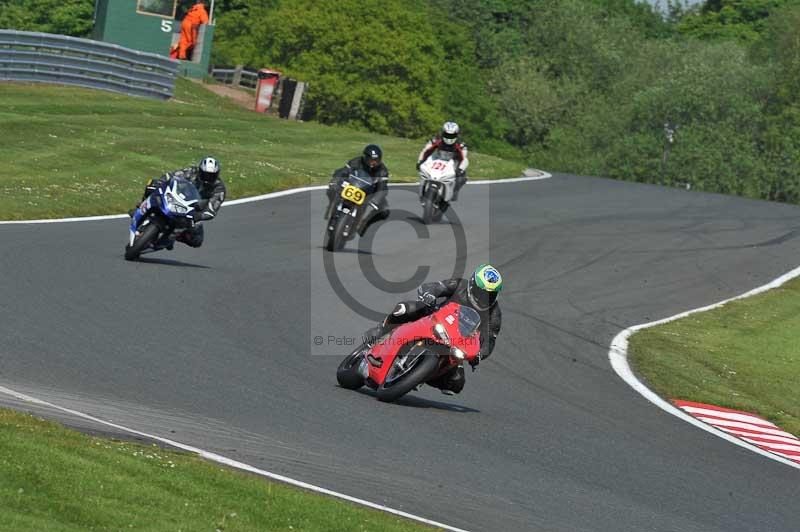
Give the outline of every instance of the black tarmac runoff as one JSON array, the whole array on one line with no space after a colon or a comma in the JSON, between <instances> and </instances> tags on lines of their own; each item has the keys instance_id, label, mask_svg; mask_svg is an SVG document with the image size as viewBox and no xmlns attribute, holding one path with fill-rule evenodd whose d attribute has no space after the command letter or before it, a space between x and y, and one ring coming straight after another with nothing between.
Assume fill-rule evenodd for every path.
<instances>
[{"instance_id":1,"label":"black tarmac runoff","mask_svg":"<svg viewBox=\"0 0 800 532\"><path fill-rule=\"evenodd\" d=\"M450 220L425 228L414 188L392 187L388 198L393 215L330 258L322 248L324 192L305 192L222 208L218 219L207 224L205 245L144 255L138 263L123 260L128 220L118 219L69 223L0 225L0 386L154 435L191 445L279 474L471 531L614 532L798 532L799 471L731 444L657 409L616 376L608 361L609 343L622 329L723 300L768 282L800 264L800 207L605 179L556 174L551 179L464 187ZM336 366L380 313L413 294L412 281L437 279L474 268L478 262L492 262L504 276L503 325L494 354L468 375L464 392L450 398L427 386L393 404L379 403L369 390L349 391L336 386ZM42 414L82 429L115 433L112 429L0 395L2 404Z\"/></svg>"}]
</instances>

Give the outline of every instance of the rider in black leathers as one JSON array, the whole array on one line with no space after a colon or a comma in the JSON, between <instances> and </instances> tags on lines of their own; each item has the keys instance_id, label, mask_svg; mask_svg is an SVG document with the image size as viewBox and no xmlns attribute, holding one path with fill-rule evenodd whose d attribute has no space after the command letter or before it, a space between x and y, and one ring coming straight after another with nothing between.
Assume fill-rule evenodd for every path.
<instances>
[{"instance_id":1,"label":"rider in black leathers","mask_svg":"<svg viewBox=\"0 0 800 532\"><path fill-rule=\"evenodd\" d=\"M496 269L489 265L480 265L469 279L454 278L436 282L422 284L417 290L418 298L424 305L414 302L400 302L380 325L369 330L364 334L367 344L374 345L385 335L401 324L413 321L433 312L440 298L446 298L446 302L453 302L470 307L477 311L481 320L479 328L481 348L478 357L469 362L474 370L481 360L488 358L494 349L497 336L501 328L501 311L496 299L502 287L502 279ZM463 366L459 365L444 375L429 383L448 395L458 393L464 388L465 378ZM487 284L486 279L489 275L494 280Z\"/></svg>"},{"instance_id":2,"label":"rider in black leathers","mask_svg":"<svg viewBox=\"0 0 800 532\"><path fill-rule=\"evenodd\" d=\"M192 182L198 190L201 199L197 204L194 214L194 221L199 222L211 220L215 218L226 196L226 187L220 177L220 164L214 157L204 157L197 166L192 166L166 173L159 179L152 179L145 188L142 201L159 188L160 184L168 180L170 176L183 178ZM176 235L176 240L184 243L192 247L200 247L204 239L204 232L203 225L198 224Z\"/></svg>"},{"instance_id":3,"label":"rider in black leathers","mask_svg":"<svg viewBox=\"0 0 800 532\"><path fill-rule=\"evenodd\" d=\"M324 218L329 219L335 204L336 194L340 190L341 184L353 171L358 170L366 171L371 176L376 187L375 191L370 197L365 211L362 215L357 228L358 235L363 236L369 226L378 221L387 218L389 214L388 204L387 200L389 173L382 161L382 150L378 145L370 144L365 147L361 156L354 158L347 162L345 166L334 171L330 182L328 186L327 195L329 203L325 211Z\"/></svg>"}]
</instances>

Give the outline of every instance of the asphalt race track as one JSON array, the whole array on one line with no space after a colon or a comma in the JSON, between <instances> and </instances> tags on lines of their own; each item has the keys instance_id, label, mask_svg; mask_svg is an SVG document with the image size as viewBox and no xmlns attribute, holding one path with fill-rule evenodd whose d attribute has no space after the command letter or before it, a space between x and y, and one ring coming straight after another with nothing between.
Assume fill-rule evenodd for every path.
<instances>
[{"instance_id":1,"label":"asphalt race track","mask_svg":"<svg viewBox=\"0 0 800 532\"><path fill-rule=\"evenodd\" d=\"M607 350L612 337L624 328L725 299L763 284L800 264L800 207L600 179L558 175L549 180L465 187L457 212L466 230L470 257L488 255L504 276L503 326L494 356L470 374L463 394L449 398L428 387L394 404L381 404L368 393L337 388L334 370L349 348L327 344L329 334L356 336L373 323L321 289L322 192L303 193L226 208L206 230L206 245L197 251L180 245L132 264L121 258L128 228L125 220L0 226L0 385L115 422L212 451L248 464L469 530L592 531L796 532L800 527L798 471L716 438L654 407L622 382L608 365ZM379 272L395 281L407 279L422 262L431 267L429 279L452 272L455 246L449 224L433 226L429 238L418 239L404 210L421 212L412 195L393 188L388 196L396 216L377 229L372 254L355 252L353 243L335 259L344 281L368 305L388 311L397 297L358 287L359 259L372 258ZM59 415L64 422L89 430L103 429ZM311 342L317 333L325 338L326 357ZM32 409L3 397L3 404Z\"/></svg>"}]
</instances>

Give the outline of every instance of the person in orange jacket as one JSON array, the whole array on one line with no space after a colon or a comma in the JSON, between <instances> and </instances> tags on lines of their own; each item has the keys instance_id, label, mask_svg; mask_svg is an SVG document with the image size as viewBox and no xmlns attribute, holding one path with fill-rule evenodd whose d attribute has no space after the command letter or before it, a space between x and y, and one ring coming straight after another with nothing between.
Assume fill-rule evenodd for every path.
<instances>
[{"instance_id":1,"label":"person in orange jacket","mask_svg":"<svg viewBox=\"0 0 800 532\"><path fill-rule=\"evenodd\" d=\"M178 59L187 60L189 54L197 42L197 36L199 25L204 24L208 24L209 19L204 0L197 0L195 4L191 7L182 21L180 38L178 46Z\"/></svg>"}]
</instances>

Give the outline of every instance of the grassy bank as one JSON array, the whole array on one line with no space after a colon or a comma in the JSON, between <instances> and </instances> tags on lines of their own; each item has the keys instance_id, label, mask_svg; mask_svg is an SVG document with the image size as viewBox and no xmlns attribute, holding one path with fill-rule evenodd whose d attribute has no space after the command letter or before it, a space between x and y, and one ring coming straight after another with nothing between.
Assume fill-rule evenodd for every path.
<instances>
[{"instance_id":1,"label":"grassy bank","mask_svg":"<svg viewBox=\"0 0 800 532\"><path fill-rule=\"evenodd\" d=\"M797 384L800 367L800 280L794 280L781 287L750 298L730 303L718 309L693 315L667 324L640 331L631 337L629 351L633 368L645 378L650 387L666 398L689 400L758 413L793 434L800 435L800 397Z\"/></svg>"},{"instance_id":2,"label":"grassy bank","mask_svg":"<svg viewBox=\"0 0 800 532\"><path fill-rule=\"evenodd\" d=\"M249 112L187 80L178 80L173 100L165 102L76 88L31 84L0 83L0 122L3 126L3 141L0 145L0 218L19 219L121 213L139 198L145 181L169 170L194 163L207 153L220 158L231 198L249 196L300 185L324 183L332 171L360 152L366 143L377 142L384 148L385 162L396 179L415 180L414 164L423 141L388 137L310 123L291 122ZM524 164L474 153L470 175L487 179L520 176Z\"/></svg>"},{"instance_id":3,"label":"grassy bank","mask_svg":"<svg viewBox=\"0 0 800 532\"><path fill-rule=\"evenodd\" d=\"M0 528L17 532L109 530L188 531L361 531L422 531L431 529L399 518L300 490L208 463L190 454L168 451L157 447L91 437L27 415L0 408Z\"/></svg>"}]
</instances>

